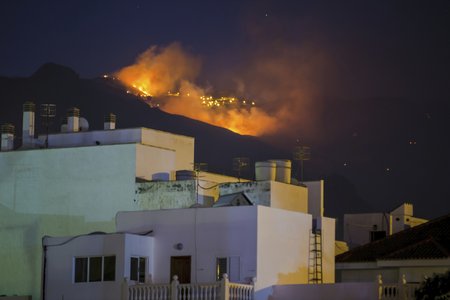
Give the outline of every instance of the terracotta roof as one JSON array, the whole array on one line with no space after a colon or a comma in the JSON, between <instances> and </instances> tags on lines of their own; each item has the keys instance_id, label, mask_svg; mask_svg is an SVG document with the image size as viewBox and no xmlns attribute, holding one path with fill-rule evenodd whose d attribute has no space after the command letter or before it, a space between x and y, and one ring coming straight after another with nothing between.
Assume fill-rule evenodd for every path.
<instances>
[{"instance_id":1,"label":"terracotta roof","mask_svg":"<svg viewBox=\"0 0 450 300\"><path fill-rule=\"evenodd\" d=\"M339 255L335 258L337 263L356 262L367 262L379 260L425 259L450 258L450 214L449 214L415 227L404 230L380 240L355 248Z\"/></svg>"}]
</instances>

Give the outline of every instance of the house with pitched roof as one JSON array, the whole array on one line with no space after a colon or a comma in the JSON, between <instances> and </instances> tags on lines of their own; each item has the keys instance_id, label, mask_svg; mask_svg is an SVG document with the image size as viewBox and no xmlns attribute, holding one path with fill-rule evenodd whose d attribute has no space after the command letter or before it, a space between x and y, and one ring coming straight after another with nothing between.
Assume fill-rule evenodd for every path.
<instances>
[{"instance_id":1,"label":"house with pitched roof","mask_svg":"<svg viewBox=\"0 0 450 300\"><path fill-rule=\"evenodd\" d=\"M378 280L380 275L384 283L396 283L400 282L415 283L423 281L424 277L432 276L435 273L443 273L450 269L450 214L449 214L420 225L398 232L383 239L375 241L353 249L349 251L336 256L336 281L345 282L368 282Z\"/></svg>"}]
</instances>

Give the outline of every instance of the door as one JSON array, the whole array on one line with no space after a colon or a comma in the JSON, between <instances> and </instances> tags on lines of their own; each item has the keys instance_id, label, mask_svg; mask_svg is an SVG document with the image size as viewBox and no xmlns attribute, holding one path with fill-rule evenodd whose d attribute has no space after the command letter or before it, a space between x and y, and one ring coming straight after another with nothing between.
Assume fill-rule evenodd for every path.
<instances>
[{"instance_id":1,"label":"door","mask_svg":"<svg viewBox=\"0 0 450 300\"><path fill-rule=\"evenodd\" d=\"M170 277L172 281L173 275L177 275L179 283L190 283L191 273L191 256L172 256L171 258L170 269Z\"/></svg>"}]
</instances>

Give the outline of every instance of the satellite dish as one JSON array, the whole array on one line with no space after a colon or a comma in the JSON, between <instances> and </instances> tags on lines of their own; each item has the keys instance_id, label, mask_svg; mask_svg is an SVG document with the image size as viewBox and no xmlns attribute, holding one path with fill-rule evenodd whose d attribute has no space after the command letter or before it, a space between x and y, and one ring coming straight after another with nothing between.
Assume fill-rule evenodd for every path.
<instances>
[{"instance_id":1,"label":"satellite dish","mask_svg":"<svg viewBox=\"0 0 450 300\"><path fill-rule=\"evenodd\" d=\"M89 124L87 120L85 118L81 117L79 119L79 127L80 131L88 131L89 129Z\"/></svg>"}]
</instances>

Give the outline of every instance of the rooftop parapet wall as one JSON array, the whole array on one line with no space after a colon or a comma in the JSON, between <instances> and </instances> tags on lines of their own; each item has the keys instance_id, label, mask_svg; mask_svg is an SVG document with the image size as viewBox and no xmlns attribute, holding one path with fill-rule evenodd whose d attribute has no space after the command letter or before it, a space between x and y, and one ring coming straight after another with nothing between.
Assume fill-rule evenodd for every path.
<instances>
[{"instance_id":1,"label":"rooftop parapet wall","mask_svg":"<svg viewBox=\"0 0 450 300\"><path fill-rule=\"evenodd\" d=\"M293 185L274 181L259 181L255 182L227 183L220 185L220 195L224 195L243 192L253 204L260 205L294 211L308 213L308 191L306 187Z\"/></svg>"},{"instance_id":2,"label":"rooftop parapet wall","mask_svg":"<svg viewBox=\"0 0 450 300\"><path fill-rule=\"evenodd\" d=\"M196 199L195 180L184 180L180 181L170 181L152 182L136 183L136 189L135 200L140 209L147 210L172 209L173 208L187 208L197 203Z\"/></svg>"}]
</instances>

